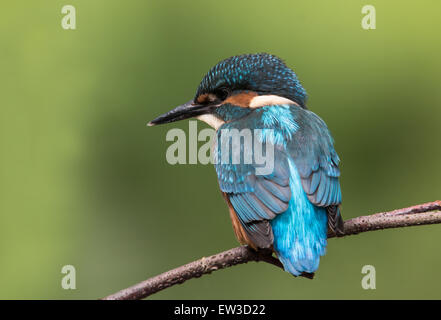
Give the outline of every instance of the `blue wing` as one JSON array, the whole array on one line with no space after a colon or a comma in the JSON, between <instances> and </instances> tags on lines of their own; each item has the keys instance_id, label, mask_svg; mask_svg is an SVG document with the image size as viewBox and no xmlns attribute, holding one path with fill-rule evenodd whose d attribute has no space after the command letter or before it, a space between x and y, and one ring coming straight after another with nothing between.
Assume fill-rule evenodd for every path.
<instances>
[{"instance_id":1,"label":"blue wing","mask_svg":"<svg viewBox=\"0 0 441 320\"><path fill-rule=\"evenodd\" d=\"M307 195L309 200L315 205L321 207L326 207L328 215L328 223L329 231L341 235L343 232L343 221L340 213L339 206L341 202L341 191L339 181L340 172L339 165L340 160L333 146L333 139L329 132L325 122L312 112L307 110L298 110L294 113L295 120L299 125L299 129L294 135L287 145L288 152L293 158L301 180L303 188Z\"/></svg>"},{"instance_id":2,"label":"blue wing","mask_svg":"<svg viewBox=\"0 0 441 320\"><path fill-rule=\"evenodd\" d=\"M290 158L294 161L300 176L303 188L309 199L316 206L338 209L341 198L340 187L338 181L339 172L338 165L339 159L332 145L332 139L323 121L313 113L295 106L272 106L256 109L245 117L225 124L218 130L217 141L220 141L223 130L242 129L253 128L262 130L260 137L264 144L264 149L271 145L274 149L274 169L272 173L267 175L257 175L255 169L259 167L254 163L244 163L242 158L240 163L233 165L230 154L229 163L222 163L222 154L225 148L221 148L221 143L217 143L215 150L217 158L216 170L218 177L220 188L228 197L240 223L249 238L256 247L265 248L272 246L274 237L270 222L277 216L287 211L292 195L290 184ZM338 219L331 218L327 221L334 227ZM273 130L273 136L265 136L267 128ZM242 155L244 151L244 138L239 144Z\"/></svg>"},{"instance_id":3,"label":"blue wing","mask_svg":"<svg viewBox=\"0 0 441 320\"><path fill-rule=\"evenodd\" d=\"M221 136L223 131L235 129L239 130L253 128L258 119L257 115L251 115L243 119L225 124L218 130L217 141L215 149L217 158L217 162L215 166L218 177L220 188L228 198L232 205L239 221L249 239L255 247L264 248L269 248L273 243L273 234L269 221L281 213L286 211L291 197L291 192L289 184L289 167L284 149L270 143L262 145L264 151L269 146L274 147L274 166L272 172L266 175L257 175L256 170L259 166L254 161L251 163L245 163L242 158L239 164L233 164L232 157L232 151L227 162L222 163L222 156L225 148L221 148ZM242 156L244 153L244 140L240 139L240 149ZM231 145L232 141L230 138L227 145Z\"/></svg>"}]
</instances>

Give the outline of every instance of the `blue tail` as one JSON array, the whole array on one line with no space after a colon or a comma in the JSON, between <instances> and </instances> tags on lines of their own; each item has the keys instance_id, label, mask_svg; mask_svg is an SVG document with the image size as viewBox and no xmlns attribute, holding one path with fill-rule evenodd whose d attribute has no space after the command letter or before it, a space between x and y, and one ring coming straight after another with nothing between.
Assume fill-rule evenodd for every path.
<instances>
[{"instance_id":1,"label":"blue tail","mask_svg":"<svg viewBox=\"0 0 441 320\"><path fill-rule=\"evenodd\" d=\"M290 187L292 191L292 196L287 211L279 215L271 221L274 237L274 243L273 245L279 259L284 266L284 270L298 277L302 272L313 273L318 269L320 257L326 253L327 237L327 214L325 208L315 206L309 201L301 183L299 175L293 161L290 161Z\"/></svg>"}]
</instances>

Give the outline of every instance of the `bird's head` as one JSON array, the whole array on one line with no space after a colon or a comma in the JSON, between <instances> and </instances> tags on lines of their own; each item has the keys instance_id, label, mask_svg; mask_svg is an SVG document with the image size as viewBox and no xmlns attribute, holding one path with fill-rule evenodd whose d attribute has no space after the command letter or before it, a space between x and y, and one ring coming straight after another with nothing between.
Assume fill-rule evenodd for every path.
<instances>
[{"instance_id":1,"label":"bird's head","mask_svg":"<svg viewBox=\"0 0 441 320\"><path fill-rule=\"evenodd\" d=\"M181 105L149 122L148 126L167 123L194 117L206 122L217 129L221 125L226 122L241 118L256 108L281 104L295 104L305 108L307 95L293 70L286 66L284 62L276 56L268 54L247 54L245 55L234 56L220 62L211 69L202 80L193 99L186 103Z\"/></svg>"}]
</instances>

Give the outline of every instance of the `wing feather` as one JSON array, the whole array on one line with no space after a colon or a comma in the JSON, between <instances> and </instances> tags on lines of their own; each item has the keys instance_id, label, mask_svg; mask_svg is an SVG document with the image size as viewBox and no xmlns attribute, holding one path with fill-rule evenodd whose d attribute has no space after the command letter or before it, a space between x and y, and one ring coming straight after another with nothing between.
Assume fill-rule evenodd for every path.
<instances>
[{"instance_id":1,"label":"wing feather","mask_svg":"<svg viewBox=\"0 0 441 320\"><path fill-rule=\"evenodd\" d=\"M292 158L298 170L303 188L308 198L314 205L327 208L329 231L338 234L343 234L343 221L340 213L341 193L339 181L339 158L333 146L333 140L324 122L313 113L307 110L293 106L289 108L297 124L297 129L291 137L287 136L286 141L278 141L273 143L274 153L274 169L272 173L267 175L256 175L257 164L252 163L226 164L222 163L222 151L220 145L216 142L215 150L218 161L215 165L220 187L230 202L243 229L252 243L258 248L269 248L273 242L273 234L269 221L287 210L292 196L292 191L289 184L290 174L288 158ZM222 129L232 129L257 128L264 125L261 121L262 114L258 112L251 112L248 116L225 124L218 131L216 141L220 141ZM243 144L245 139L240 139L241 153L244 148Z\"/></svg>"}]
</instances>

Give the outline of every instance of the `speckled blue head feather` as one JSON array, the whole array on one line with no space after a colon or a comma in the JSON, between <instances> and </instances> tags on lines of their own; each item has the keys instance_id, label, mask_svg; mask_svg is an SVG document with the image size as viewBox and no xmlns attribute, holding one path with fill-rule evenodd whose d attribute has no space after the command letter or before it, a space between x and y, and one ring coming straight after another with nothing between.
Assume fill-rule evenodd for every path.
<instances>
[{"instance_id":1,"label":"speckled blue head feather","mask_svg":"<svg viewBox=\"0 0 441 320\"><path fill-rule=\"evenodd\" d=\"M294 72L279 58L270 54L263 53L259 54L248 54L231 57L220 62L211 69L205 76L201 82L197 90L196 97L203 94L217 92L219 93L238 90L245 90L254 91L260 94L268 94L281 96L296 102L301 106L305 108L307 98L307 94Z\"/></svg>"}]
</instances>

